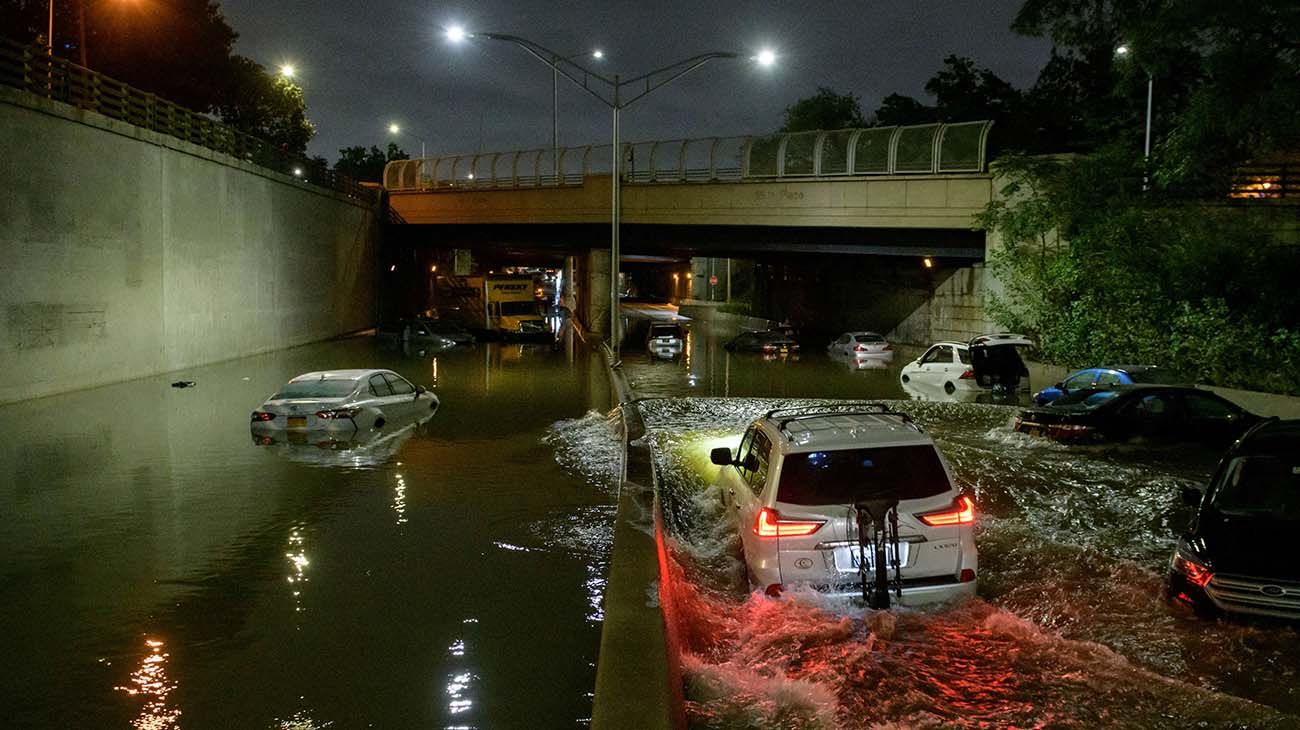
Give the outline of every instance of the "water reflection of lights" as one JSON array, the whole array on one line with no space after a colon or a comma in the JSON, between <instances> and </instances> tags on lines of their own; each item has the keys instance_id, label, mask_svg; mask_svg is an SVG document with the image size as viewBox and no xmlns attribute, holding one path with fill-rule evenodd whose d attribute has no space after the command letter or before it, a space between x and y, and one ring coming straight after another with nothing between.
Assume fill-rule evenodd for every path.
<instances>
[{"instance_id":1,"label":"water reflection of lights","mask_svg":"<svg viewBox=\"0 0 1300 730\"><path fill-rule=\"evenodd\" d=\"M405 517L406 505L406 486L402 474L396 474L396 480L397 484L394 488L393 509L396 514L396 524L400 526L404 524L409 520Z\"/></svg>"},{"instance_id":2,"label":"water reflection of lights","mask_svg":"<svg viewBox=\"0 0 1300 730\"><path fill-rule=\"evenodd\" d=\"M448 648L449 653L453 656L464 656L466 646L463 639L456 639Z\"/></svg>"},{"instance_id":3,"label":"water reflection of lights","mask_svg":"<svg viewBox=\"0 0 1300 730\"><path fill-rule=\"evenodd\" d=\"M584 584L586 589L589 607L586 620L596 623L604 622L604 595L607 581L603 570L599 566L588 564L587 569L588 576Z\"/></svg>"},{"instance_id":4,"label":"water reflection of lights","mask_svg":"<svg viewBox=\"0 0 1300 730\"><path fill-rule=\"evenodd\" d=\"M306 570L311 565L305 554L304 537L301 526L296 526L290 532L289 541L289 550L286 554L286 558L289 562L291 571L287 579L291 586L295 607L295 612L303 612L301 597L301 584L308 580Z\"/></svg>"},{"instance_id":5,"label":"water reflection of lights","mask_svg":"<svg viewBox=\"0 0 1300 730\"><path fill-rule=\"evenodd\" d=\"M131 684L127 686L114 686L115 690L134 696L143 697L145 701L138 716L131 723L133 727L142 730L163 730L167 728L178 728L181 709L167 706L166 696L177 688L177 683L167 677L166 665L170 655L163 650L165 642L150 638L145 640L148 653L142 660L140 665L131 675Z\"/></svg>"},{"instance_id":6,"label":"water reflection of lights","mask_svg":"<svg viewBox=\"0 0 1300 730\"><path fill-rule=\"evenodd\" d=\"M448 710L453 715L461 714L472 708L474 702L466 696L466 691L476 677L468 671L450 675L446 688L446 692L449 698L448 703Z\"/></svg>"}]
</instances>

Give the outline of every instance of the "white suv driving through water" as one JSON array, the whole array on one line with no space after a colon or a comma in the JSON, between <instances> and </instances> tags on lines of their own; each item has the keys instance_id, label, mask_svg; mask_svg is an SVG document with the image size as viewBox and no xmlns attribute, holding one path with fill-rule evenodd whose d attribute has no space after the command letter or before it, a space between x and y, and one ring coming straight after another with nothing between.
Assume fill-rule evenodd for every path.
<instances>
[{"instance_id":1,"label":"white suv driving through water","mask_svg":"<svg viewBox=\"0 0 1300 730\"><path fill-rule=\"evenodd\" d=\"M721 447L712 451L711 460L722 467L717 478L724 502L736 513L750 584L774 596L791 585L806 585L828 594L865 595L865 580L874 578L876 554L885 554L890 590L906 606L957 599L975 595L977 554L973 537L974 501L955 487L948 465L930 437L906 416L878 404L843 404L771 411L748 427L736 452ZM863 549L874 530L859 530L863 506L883 501L894 507L896 527L880 553Z\"/></svg>"}]
</instances>

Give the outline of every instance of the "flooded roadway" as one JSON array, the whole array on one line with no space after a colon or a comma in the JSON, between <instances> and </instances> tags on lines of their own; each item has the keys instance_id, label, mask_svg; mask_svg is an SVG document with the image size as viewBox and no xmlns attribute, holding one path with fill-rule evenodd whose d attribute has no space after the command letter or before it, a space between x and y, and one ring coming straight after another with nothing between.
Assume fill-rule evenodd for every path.
<instances>
[{"instance_id":1,"label":"flooded roadway","mask_svg":"<svg viewBox=\"0 0 1300 730\"><path fill-rule=\"evenodd\" d=\"M589 717L613 506L607 476L563 467L577 450L611 448L616 442L602 419L565 421L608 408L607 374L583 347L484 344L426 356L381 349L368 337L317 345L0 408L6 432L0 443L0 552L0 651L7 663L0 686L4 728L421 728L583 727ZM249 434L249 413L283 382L300 372L333 367L387 367L437 391L443 405L432 421L375 446L334 451L307 444L256 445ZM167 385L180 377L197 386L179 391Z\"/></svg>"},{"instance_id":2,"label":"flooded roadway","mask_svg":"<svg viewBox=\"0 0 1300 730\"><path fill-rule=\"evenodd\" d=\"M682 575L688 709L694 728L789 727L1294 727L1300 725L1300 655L1294 626L1203 620L1162 598L1165 564L1188 514L1179 497L1180 487L1206 480L1218 454L1137 448L1071 449L1015 434L1006 425L1015 408L999 404L920 402L901 392L897 372L909 354L883 370L855 371L817 350L804 350L798 360L727 354L719 345L728 335L691 322L691 340L680 359L652 360L629 343L622 361L639 394L678 397L641 403L655 451L665 508L676 537L675 562ZM710 484L718 469L707 460L710 447L735 444L747 423L768 409L819 397L885 399L929 430L951 462L960 484L978 495L979 600L941 612L901 611L885 617L807 592L774 599L746 592L736 528Z\"/></svg>"}]
</instances>

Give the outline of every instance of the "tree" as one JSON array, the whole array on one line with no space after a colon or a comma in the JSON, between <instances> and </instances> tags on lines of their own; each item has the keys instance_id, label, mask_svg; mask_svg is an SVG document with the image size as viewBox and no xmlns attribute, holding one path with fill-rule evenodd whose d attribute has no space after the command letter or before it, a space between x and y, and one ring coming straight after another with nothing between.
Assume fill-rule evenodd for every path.
<instances>
[{"instance_id":1,"label":"tree","mask_svg":"<svg viewBox=\"0 0 1300 730\"><path fill-rule=\"evenodd\" d=\"M873 123L881 125L905 125L927 123L935 121L937 117L937 109L925 105L911 97L893 93L883 99L881 105L872 115Z\"/></svg>"},{"instance_id":2,"label":"tree","mask_svg":"<svg viewBox=\"0 0 1300 730\"><path fill-rule=\"evenodd\" d=\"M231 59L232 71L223 92L218 112L223 122L253 136L266 140L289 154L303 155L309 142L316 132L305 113L305 102L302 89L289 79L268 73L264 67L248 58L237 56Z\"/></svg>"},{"instance_id":3,"label":"tree","mask_svg":"<svg viewBox=\"0 0 1300 730\"><path fill-rule=\"evenodd\" d=\"M1060 56L1074 64L1077 90L1087 92L1081 129L1102 144L1122 136L1132 148L1140 148L1144 95L1149 77L1156 88L1152 179L1157 185L1189 195L1221 194L1234 171L1245 160L1270 158L1295 147L1300 134L1300 118L1294 111L1300 103L1300 4L1290 0L1260 0L1247 4L1230 4L1209 0L1153 0L1137 3L1114 0L1026 0L1011 27L1021 33L1052 38ZM1129 50L1122 63L1116 60L1115 50L1122 42Z\"/></svg>"},{"instance_id":4,"label":"tree","mask_svg":"<svg viewBox=\"0 0 1300 730\"><path fill-rule=\"evenodd\" d=\"M785 109L785 119L780 131L785 132L798 132L820 130L832 130L867 126L858 98L851 93L841 94L827 87L818 87L815 94L797 101Z\"/></svg>"},{"instance_id":5,"label":"tree","mask_svg":"<svg viewBox=\"0 0 1300 730\"><path fill-rule=\"evenodd\" d=\"M385 164L391 161L409 159L409 155L392 142L388 142L386 151L372 145L368 151L363 145L339 149L340 156L334 167L334 171L356 180L381 181Z\"/></svg>"},{"instance_id":6,"label":"tree","mask_svg":"<svg viewBox=\"0 0 1300 730\"><path fill-rule=\"evenodd\" d=\"M55 54L79 64L79 3L84 3L86 46L89 68L189 108L204 112L213 110L222 101L223 79L230 71L230 55L237 35L224 18L217 3L206 0L169 0L165 3L91 2L84 0L54 0L55 22ZM43 44L46 31L48 4L45 0L0 0L0 24L6 35L20 41Z\"/></svg>"}]
</instances>

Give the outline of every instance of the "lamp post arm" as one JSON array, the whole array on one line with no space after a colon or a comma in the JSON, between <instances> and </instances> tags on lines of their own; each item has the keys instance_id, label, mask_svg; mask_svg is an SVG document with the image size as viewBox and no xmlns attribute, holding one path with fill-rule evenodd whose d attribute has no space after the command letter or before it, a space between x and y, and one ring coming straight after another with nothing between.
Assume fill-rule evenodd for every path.
<instances>
[{"instance_id":1,"label":"lamp post arm","mask_svg":"<svg viewBox=\"0 0 1300 730\"><path fill-rule=\"evenodd\" d=\"M474 33L472 37L479 37L511 43L523 49L564 77L608 106L613 106L614 102L594 89L589 83L588 79L594 79L612 87L615 82L541 45L515 35L492 33Z\"/></svg>"},{"instance_id":2,"label":"lamp post arm","mask_svg":"<svg viewBox=\"0 0 1300 730\"><path fill-rule=\"evenodd\" d=\"M621 105L625 107L645 96L715 59L730 59L739 58L740 54L729 52L711 52L686 59L670 65L622 82L623 85L644 84L640 92L621 101Z\"/></svg>"}]
</instances>

